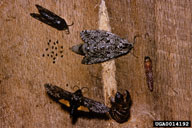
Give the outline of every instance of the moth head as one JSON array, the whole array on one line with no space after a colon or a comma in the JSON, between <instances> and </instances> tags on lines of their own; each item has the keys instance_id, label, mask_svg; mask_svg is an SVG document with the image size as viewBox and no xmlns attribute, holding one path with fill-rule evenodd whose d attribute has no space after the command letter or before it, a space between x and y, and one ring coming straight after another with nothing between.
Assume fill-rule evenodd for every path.
<instances>
[{"instance_id":1,"label":"moth head","mask_svg":"<svg viewBox=\"0 0 192 128\"><path fill-rule=\"evenodd\" d=\"M72 99L73 103L78 104L80 105L82 101L83 97L83 95L82 90L85 88L81 88L81 90L78 86L74 86L74 87L78 87L79 89L74 92L71 98L71 101Z\"/></svg>"},{"instance_id":2,"label":"moth head","mask_svg":"<svg viewBox=\"0 0 192 128\"><path fill-rule=\"evenodd\" d=\"M58 23L57 24L61 26L61 30L63 30L67 33L65 34L70 34L69 27L70 26L71 26L75 23L71 22L73 23L69 25L68 26L65 20L64 19L61 21L57 21ZM60 23L59 24L59 22L60 22Z\"/></svg>"},{"instance_id":3,"label":"moth head","mask_svg":"<svg viewBox=\"0 0 192 128\"><path fill-rule=\"evenodd\" d=\"M59 30L64 30L66 34L70 34L68 25L67 24L65 20L63 19L61 20L56 20L57 27L58 26L60 26L56 28Z\"/></svg>"},{"instance_id":4,"label":"moth head","mask_svg":"<svg viewBox=\"0 0 192 128\"><path fill-rule=\"evenodd\" d=\"M69 49L76 53L81 55L85 55L83 48L83 44L80 44L73 46Z\"/></svg>"},{"instance_id":5,"label":"moth head","mask_svg":"<svg viewBox=\"0 0 192 128\"><path fill-rule=\"evenodd\" d=\"M82 96L83 95L81 94L86 92L82 90L88 90L86 91L90 90L86 87L82 87L81 89L77 86L76 85L73 87L73 89L77 88L77 90L75 92L76 95Z\"/></svg>"},{"instance_id":6,"label":"moth head","mask_svg":"<svg viewBox=\"0 0 192 128\"><path fill-rule=\"evenodd\" d=\"M83 95L82 94L82 93L81 89L77 89L79 90L75 91L75 94L79 96Z\"/></svg>"}]
</instances>

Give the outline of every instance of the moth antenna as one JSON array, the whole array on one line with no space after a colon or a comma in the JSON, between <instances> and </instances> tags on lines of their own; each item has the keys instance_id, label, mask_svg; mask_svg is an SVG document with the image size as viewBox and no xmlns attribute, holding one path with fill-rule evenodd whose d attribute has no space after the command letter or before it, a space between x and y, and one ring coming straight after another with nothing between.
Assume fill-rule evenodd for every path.
<instances>
[{"instance_id":1,"label":"moth antenna","mask_svg":"<svg viewBox=\"0 0 192 128\"><path fill-rule=\"evenodd\" d=\"M134 36L133 46L135 44L137 37L141 37L142 36L138 34Z\"/></svg>"},{"instance_id":2,"label":"moth antenna","mask_svg":"<svg viewBox=\"0 0 192 128\"><path fill-rule=\"evenodd\" d=\"M66 34L70 34L69 28L67 27L66 31L65 29ZM75 23L73 22L70 24L66 26L71 26Z\"/></svg>"},{"instance_id":3,"label":"moth antenna","mask_svg":"<svg viewBox=\"0 0 192 128\"><path fill-rule=\"evenodd\" d=\"M139 57L134 54L134 50L135 50L133 46L133 52L130 52L134 57L139 58Z\"/></svg>"},{"instance_id":4,"label":"moth antenna","mask_svg":"<svg viewBox=\"0 0 192 128\"><path fill-rule=\"evenodd\" d=\"M146 38L150 39L148 40L151 41L149 34L150 33L145 33L145 38Z\"/></svg>"},{"instance_id":5,"label":"moth antenna","mask_svg":"<svg viewBox=\"0 0 192 128\"><path fill-rule=\"evenodd\" d=\"M74 91L75 87L79 88L76 90L80 89L76 84L73 88Z\"/></svg>"},{"instance_id":6,"label":"moth antenna","mask_svg":"<svg viewBox=\"0 0 192 128\"><path fill-rule=\"evenodd\" d=\"M142 36L138 34L134 36L133 46L134 46L134 44L136 43L136 39L137 37L141 37ZM139 57L134 54L134 49L135 51L134 47L133 48L133 53L131 53L134 57L138 58Z\"/></svg>"},{"instance_id":7,"label":"moth antenna","mask_svg":"<svg viewBox=\"0 0 192 128\"><path fill-rule=\"evenodd\" d=\"M70 24L66 26L70 26L74 25L74 22L73 22Z\"/></svg>"},{"instance_id":8,"label":"moth antenna","mask_svg":"<svg viewBox=\"0 0 192 128\"><path fill-rule=\"evenodd\" d=\"M148 37L149 39L149 34L147 33L145 33L145 38L147 38Z\"/></svg>"},{"instance_id":9,"label":"moth antenna","mask_svg":"<svg viewBox=\"0 0 192 128\"><path fill-rule=\"evenodd\" d=\"M134 57L139 58L139 57L134 54L134 47L133 49L133 53L131 53Z\"/></svg>"},{"instance_id":10,"label":"moth antenna","mask_svg":"<svg viewBox=\"0 0 192 128\"><path fill-rule=\"evenodd\" d=\"M82 87L81 90L86 89L87 89L87 93L89 90L89 88L87 87ZM84 93L85 93L85 92L84 91Z\"/></svg>"}]
</instances>

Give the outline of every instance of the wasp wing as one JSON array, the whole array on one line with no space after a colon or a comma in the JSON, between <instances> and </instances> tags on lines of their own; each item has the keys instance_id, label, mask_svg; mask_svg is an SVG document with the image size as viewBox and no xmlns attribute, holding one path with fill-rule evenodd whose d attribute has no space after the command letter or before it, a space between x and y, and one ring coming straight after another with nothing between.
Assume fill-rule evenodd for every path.
<instances>
[{"instance_id":1,"label":"wasp wing","mask_svg":"<svg viewBox=\"0 0 192 128\"><path fill-rule=\"evenodd\" d=\"M45 86L47 94L54 100L58 102L67 106L68 107L70 107L70 102L72 95L73 94L69 92L64 90L61 88L57 86L50 84L46 84L43 86Z\"/></svg>"},{"instance_id":2,"label":"wasp wing","mask_svg":"<svg viewBox=\"0 0 192 128\"><path fill-rule=\"evenodd\" d=\"M110 109L108 107L101 103L90 99L85 97L83 97L83 106L87 107L91 112L99 113L100 114L104 114L108 112L109 112Z\"/></svg>"}]
</instances>

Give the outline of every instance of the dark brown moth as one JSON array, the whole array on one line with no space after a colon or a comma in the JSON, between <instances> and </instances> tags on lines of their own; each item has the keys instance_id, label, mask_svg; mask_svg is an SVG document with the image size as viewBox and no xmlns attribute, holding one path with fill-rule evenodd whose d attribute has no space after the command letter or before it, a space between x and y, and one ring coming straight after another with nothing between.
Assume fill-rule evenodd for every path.
<instances>
[{"instance_id":1,"label":"dark brown moth","mask_svg":"<svg viewBox=\"0 0 192 128\"><path fill-rule=\"evenodd\" d=\"M57 86L55 86L50 84L46 84L43 86L45 86L47 94L54 100L64 105L69 108L70 116L70 117L74 117L75 116L77 111L92 112L98 114L104 114L108 112L109 112L110 109L108 107L101 103L85 97L82 94L82 89L79 89L73 93L67 91Z\"/></svg>"},{"instance_id":2,"label":"dark brown moth","mask_svg":"<svg viewBox=\"0 0 192 128\"><path fill-rule=\"evenodd\" d=\"M152 61L149 56L145 56L144 61L144 65L146 77L147 84L150 91L153 91L153 76L152 65Z\"/></svg>"},{"instance_id":3,"label":"dark brown moth","mask_svg":"<svg viewBox=\"0 0 192 128\"><path fill-rule=\"evenodd\" d=\"M130 109L132 102L131 97L128 91L126 90L124 94L124 95L119 92L116 93L115 98L111 97L111 107L110 112L109 112L111 117L117 122L119 123L123 123L127 121L129 119L130 115Z\"/></svg>"},{"instance_id":4,"label":"dark brown moth","mask_svg":"<svg viewBox=\"0 0 192 128\"><path fill-rule=\"evenodd\" d=\"M68 35L69 33L69 28L68 26L72 26L73 24L73 23L69 25L67 25L66 21L65 20L54 13L45 8L44 8L41 6L36 4L36 6L40 14L36 13L30 13L31 16L36 19L52 27L57 29L58 30L65 30Z\"/></svg>"},{"instance_id":5,"label":"dark brown moth","mask_svg":"<svg viewBox=\"0 0 192 128\"><path fill-rule=\"evenodd\" d=\"M85 57L83 58L82 63L83 64L92 64L101 63L109 60L115 58L128 54L133 48L134 43L135 43L136 37L140 37L138 35L134 37L134 41L133 43L128 42L128 40L122 38L117 35L107 31L101 30L83 30L80 34L81 39L85 42L84 43L76 45L71 48L72 51Z\"/></svg>"}]
</instances>

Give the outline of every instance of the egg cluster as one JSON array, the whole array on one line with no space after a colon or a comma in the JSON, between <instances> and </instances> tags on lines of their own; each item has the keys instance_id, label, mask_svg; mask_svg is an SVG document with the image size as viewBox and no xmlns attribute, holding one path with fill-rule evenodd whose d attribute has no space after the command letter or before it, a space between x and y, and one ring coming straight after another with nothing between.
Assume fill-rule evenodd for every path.
<instances>
[{"instance_id":1,"label":"egg cluster","mask_svg":"<svg viewBox=\"0 0 192 128\"><path fill-rule=\"evenodd\" d=\"M45 53L43 53L42 57L50 57L52 60L54 65L56 63L57 57L59 57L63 58L64 54L63 56L63 51L64 47L61 45L60 45L58 40L54 42L50 42L52 41L50 39L47 43L48 47L46 48L45 49Z\"/></svg>"}]
</instances>

